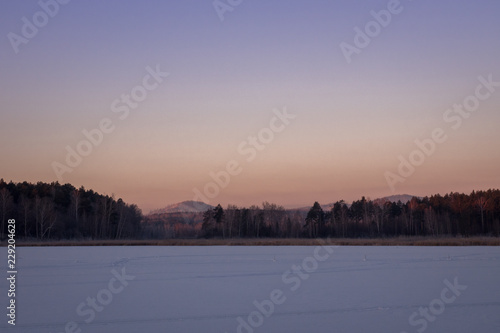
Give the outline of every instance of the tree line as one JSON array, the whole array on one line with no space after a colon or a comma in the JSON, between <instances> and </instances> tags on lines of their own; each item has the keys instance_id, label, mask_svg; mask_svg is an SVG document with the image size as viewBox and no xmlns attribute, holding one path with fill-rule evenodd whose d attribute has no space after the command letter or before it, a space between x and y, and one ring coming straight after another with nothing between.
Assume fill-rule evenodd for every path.
<instances>
[{"instance_id":1,"label":"tree line","mask_svg":"<svg viewBox=\"0 0 500 333\"><path fill-rule=\"evenodd\" d=\"M349 204L342 200L336 202L328 209L323 209L317 201L307 210L287 210L280 206L266 202L261 206L239 207L231 204L224 209L220 204L214 208L198 214L190 213L185 215L178 213L173 215L167 214L146 217L143 225L149 232L149 236L155 238L258 238L266 237L283 238L345 237L349 238L366 237L429 236L468 236L481 235L500 236L500 189L499 190L475 191L470 194L453 193L420 198L415 197L407 202L392 202L385 200L368 200L364 197Z\"/></svg>"},{"instance_id":2,"label":"tree line","mask_svg":"<svg viewBox=\"0 0 500 333\"><path fill-rule=\"evenodd\" d=\"M483 235L500 236L500 190L489 190L487 191L474 191L470 194L452 193L442 196L438 194L422 198L414 197L407 203L378 200L374 201L368 200L364 197L348 206L344 201L337 201L331 209L325 212L317 202L309 210L305 219L304 232L307 237L383 237L406 236L464 236Z\"/></svg>"},{"instance_id":3,"label":"tree line","mask_svg":"<svg viewBox=\"0 0 500 333\"><path fill-rule=\"evenodd\" d=\"M57 182L49 183L39 182L35 184L24 182L20 183L6 182L1 178L0 183L0 215L1 221L0 238L4 238L6 231L8 219L16 219L16 238L43 239L80 239L84 238L97 239L111 239L134 238L140 237L142 213L136 205L128 205L121 199L116 200L114 196L102 195L82 187L78 189L69 184L62 185Z\"/></svg>"},{"instance_id":4,"label":"tree line","mask_svg":"<svg viewBox=\"0 0 500 333\"><path fill-rule=\"evenodd\" d=\"M408 202L392 202L384 200L369 200L364 197L349 204L342 200L336 202L325 209L316 201L309 209L290 210L276 204L265 202L261 206L239 207L231 204L224 208L220 205L204 212L157 214L144 216L137 206L107 195L102 195L82 187L78 189L69 184L62 185L57 182L49 183L7 183L0 179L0 216L1 220L0 239L5 237L8 219L16 219L16 237L32 239L136 239L189 238L293 238L344 237L348 238L369 237L423 236L468 236L481 235L500 236L500 190L474 191L470 194L452 193L421 198L414 197Z\"/></svg>"}]
</instances>

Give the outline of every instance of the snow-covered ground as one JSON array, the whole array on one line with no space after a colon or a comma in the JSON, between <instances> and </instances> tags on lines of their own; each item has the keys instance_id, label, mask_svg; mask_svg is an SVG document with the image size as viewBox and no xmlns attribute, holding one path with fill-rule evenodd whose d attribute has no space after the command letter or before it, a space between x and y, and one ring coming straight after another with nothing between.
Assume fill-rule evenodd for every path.
<instances>
[{"instance_id":1,"label":"snow-covered ground","mask_svg":"<svg viewBox=\"0 0 500 333\"><path fill-rule=\"evenodd\" d=\"M7 323L7 279L1 279L0 288L3 311L0 332L46 333L75 332L139 332L143 333L160 332L365 332L482 332L500 332L500 247L275 247L67 247L17 248L16 327ZM0 267L7 277L6 248L0 248L5 254Z\"/></svg>"}]
</instances>

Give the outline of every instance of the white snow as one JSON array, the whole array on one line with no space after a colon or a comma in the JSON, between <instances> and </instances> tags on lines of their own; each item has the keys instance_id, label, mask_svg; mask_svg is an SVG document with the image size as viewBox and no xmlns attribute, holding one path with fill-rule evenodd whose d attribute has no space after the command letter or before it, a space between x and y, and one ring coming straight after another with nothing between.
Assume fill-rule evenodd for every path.
<instances>
[{"instance_id":1,"label":"white snow","mask_svg":"<svg viewBox=\"0 0 500 333\"><path fill-rule=\"evenodd\" d=\"M0 332L46 333L75 332L142 332L246 332L419 332L500 332L500 247L276 247L69 247L17 248L17 314L15 327L7 324L7 280L2 278L0 288L3 311ZM459 292L459 297L445 290L447 300L456 296L448 305L440 301L447 282L455 282L468 288ZM428 320L418 314L419 308L434 305L439 313ZM104 304L96 312L84 302L99 295ZM135 277L123 284L116 280L117 273ZM408 320L416 310L419 324L412 326ZM253 301L266 304L260 313ZM247 323L249 314L258 325L251 326ZM269 306L271 302L275 311L268 317ZM0 266L5 275L7 259ZM292 270L300 267L302 278ZM86 315L77 314L78 306ZM249 326L240 326L242 320ZM273 297L279 304L272 304ZM96 318L90 318L93 311Z\"/></svg>"}]
</instances>

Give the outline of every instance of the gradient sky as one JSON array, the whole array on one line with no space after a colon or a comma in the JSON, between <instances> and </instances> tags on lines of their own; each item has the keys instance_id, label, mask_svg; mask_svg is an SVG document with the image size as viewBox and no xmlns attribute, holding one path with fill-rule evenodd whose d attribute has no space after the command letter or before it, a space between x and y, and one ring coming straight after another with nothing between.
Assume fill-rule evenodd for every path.
<instances>
[{"instance_id":1,"label":"gradient sky","mask_svg":"<svg viewBox=\"0 0 500 333\"><path fill-rule=\"evenodd\" d=\"M37 1L3 1L0 13L0 115L0 176L7 181L57 181L51 162L65 162L66 146L75 147L84 137L81 130L96 128L103 117L111 119L115 127L78 167L63 176L64 182L123 198L126 202L138 204L144 212L194 197L193 188L202 190L211 180L209 173L221 171L229 160L239 161L242 171L208 203L248 205L269 201L290 207L343 200L351 201L364 196L372 198L399 193L422 195L500 188L500 88L454 131L442 118L446 110L474 92L480 75L500 81L500 2L496 0L463 1L401 0L402 10L348 65L339 45L343 42L353 44L355 26L363 28L372 18L369 11L386 9L389 1L263 0L244 1L220 21L211 0L155 1L73 1L59 7L59 12L15 53L7 36L11 32L21 35L24 16L32 23L34 14L41 10ZM449 138L392 192L383 174L387 171L397 173L399 155L406 157L416 148L414 140L428 138L435 127L442 127ZM158 66L171 75L122 121L110 108L112 102L141 83L148 67ZM286 109L297 117L249 163L237 150L240 144L269 125L274 109Z\"/></svg>"}]
</instances>

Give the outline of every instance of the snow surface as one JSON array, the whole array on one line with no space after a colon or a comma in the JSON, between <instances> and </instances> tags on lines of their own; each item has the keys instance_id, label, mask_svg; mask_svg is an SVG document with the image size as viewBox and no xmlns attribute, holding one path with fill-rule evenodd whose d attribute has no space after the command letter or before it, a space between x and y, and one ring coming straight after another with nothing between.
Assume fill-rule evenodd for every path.
<instances>
[{"instance_id":1,"label":"snow surface","mask_svg":"<svg viewBox=\"0 0 500 333\"><path fill-rule=\"evenodd\" d=\"M65 247L17 248L17 315L15 327L7 324L7 280L1 279L0 288L3 311L0 332L46 333L77 332L201 332L406 332L482 332L500 332L500 247L329 247L332 253L318 247ZM428 307L433 300L440 299L446 280L453 282L455 278L467 288L423 329L422 325L409 325L409 317L421 307ZM113 299L88 323L83 322L90 317L78 315L75 309L89 297L95 298L100 291L109 289L110 280L114 278L113 271L136 277L118 293L101 292L101 297L111 294ZM257 320L255 301L269 300L273 289L284 293L271 316L260 315L263 322L257 327L239 328L238 317L248 323L248 317L252 312ZM302 280L291 272L292 265L303 265L311 271L307 279ZM65 324L73 321L79 326L65 330ZM5 275L7 270L5 257L0 266ZM328 258L321 262L314 259L315 249L318 258ZM115 290L122 285L114 283Z\"/></svg>"}]
</instances>

